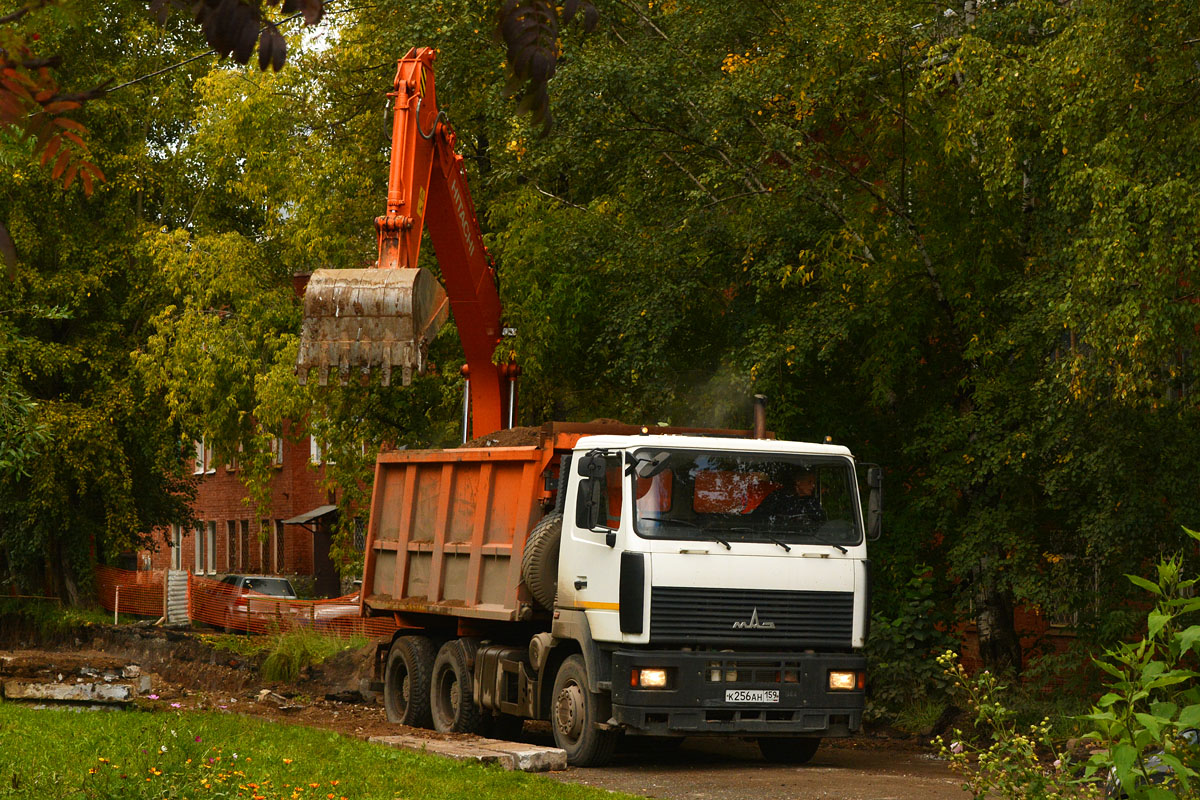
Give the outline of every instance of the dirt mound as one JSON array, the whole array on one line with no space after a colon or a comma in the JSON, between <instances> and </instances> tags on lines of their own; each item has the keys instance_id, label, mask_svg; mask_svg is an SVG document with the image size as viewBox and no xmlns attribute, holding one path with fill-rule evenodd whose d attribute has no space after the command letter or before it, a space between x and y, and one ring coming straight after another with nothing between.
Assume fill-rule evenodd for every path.
<instances>
[{"instance_id":1,"label":"dirt mound","mask_svg":"<svg viewBox=\"0 0 1200 800\"><path fill-rule=\"evenodd\" d=\"M464 448L534 446L540 443L542 436L542 427L515 427L494 432L471 440L460 446Z\"/></svg>"}]
</instances>

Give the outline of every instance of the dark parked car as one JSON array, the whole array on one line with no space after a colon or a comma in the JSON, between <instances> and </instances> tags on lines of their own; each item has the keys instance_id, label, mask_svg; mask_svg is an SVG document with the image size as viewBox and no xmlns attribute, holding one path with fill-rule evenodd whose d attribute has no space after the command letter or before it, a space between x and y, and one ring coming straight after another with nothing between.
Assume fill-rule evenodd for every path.
<instances>
[{"instance_id":1,"label":"dark parked car","mask_svg":"<svg viewBox=\"0 0 1200 800\"><path fill-rule=\"evenodd\" d=\"M231 587L225 608L224 627L226 631L264 631L278 626L284 616L291 623L297 614L296 606L286 601L297 599L294 589L287 579L275 576L249 575L226 575L220 582Z\"/></svg>"}]
</instances>

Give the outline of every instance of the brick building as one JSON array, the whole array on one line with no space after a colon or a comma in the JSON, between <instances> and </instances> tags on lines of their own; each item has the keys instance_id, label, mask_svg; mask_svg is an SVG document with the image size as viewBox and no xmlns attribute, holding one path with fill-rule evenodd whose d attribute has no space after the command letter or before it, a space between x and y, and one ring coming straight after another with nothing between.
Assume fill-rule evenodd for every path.
<instances>
[{"instance_id":1,"label":"brick building","mask_svg":"<svg viewBox=\"0 0 1200 800\"><path fill-rule=\"evenodd\" d=\"M193 509L198 523L191 529L174 526L160 533L162 543L155 550L141 552L138 559L141 569L185 569L198 575L215 576L233 573L274 574L295 577L300 591L310 587L317 596L334 596L342 594L337 571L329 556L330 540L337 509L336 499L320 486L324 473L322 455L314 440L307 438L285 438L276 442L269 517L258 519L239 478L237 463L213 464L212 451L203 443L197 443L193 469L199 480Z\"/></svg>"}]
</instances>

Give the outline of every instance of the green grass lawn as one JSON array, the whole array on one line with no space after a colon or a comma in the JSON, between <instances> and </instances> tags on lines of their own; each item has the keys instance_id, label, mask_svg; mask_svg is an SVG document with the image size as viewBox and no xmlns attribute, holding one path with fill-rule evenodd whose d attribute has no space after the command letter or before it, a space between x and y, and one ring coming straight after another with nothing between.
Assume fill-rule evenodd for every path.
<instances>
[{"instance_id":1,"label":"green grass lawn","mask_svg":"<svg viewBox=\"0 0 1200 800\"><path fill-rule=\"evenodd\" d=\"M484 800L491 798L586 800L623 797L609 792L485 766L460 764L446 759L395 750L304 727L266 723L227 713L77 712L66 710L39 710L0 701L0 798L221 798L319 800L397 798L408 800Z\"/></svg>"}]
</instances>

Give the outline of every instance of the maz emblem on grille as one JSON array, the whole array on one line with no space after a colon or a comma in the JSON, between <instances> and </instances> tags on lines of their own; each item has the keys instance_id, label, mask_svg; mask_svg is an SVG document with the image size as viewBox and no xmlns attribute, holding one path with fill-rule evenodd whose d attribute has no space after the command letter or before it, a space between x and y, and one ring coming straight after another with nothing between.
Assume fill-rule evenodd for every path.
<instances>
[{"instance_id":1,"label":"maz emblem on grille","mask_svg":"<svg viewBox=\"0 0 1200 800\"><path fill-rule=\"evenodd\" d=\"M740 620L732 623L732 629L736 630L743 629L772 630L776 627L775 623L770 621L760 621L758 617L757 607L754 607L749 621Z\"/></svg>"}]
</instances>

